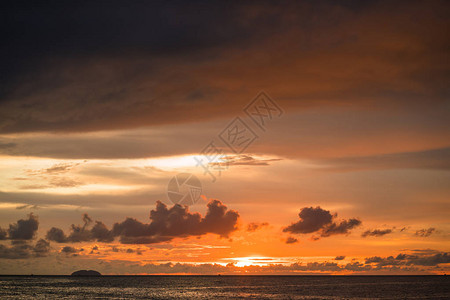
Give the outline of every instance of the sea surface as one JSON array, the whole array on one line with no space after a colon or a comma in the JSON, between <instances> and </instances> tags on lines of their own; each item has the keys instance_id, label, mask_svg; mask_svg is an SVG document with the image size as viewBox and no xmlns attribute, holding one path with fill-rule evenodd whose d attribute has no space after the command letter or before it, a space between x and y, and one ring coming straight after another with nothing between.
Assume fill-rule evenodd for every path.
<instances>
[{"instance_id":1,"label":"sea surface","mask_svg":"<svg viewBox=\"0 0 450 300\"><path fill-rule=\"evenodd\" d=\"M0 276L0 299L149 299L254 299L450 299L450 281L449 276L112 276L90 277L50 276Z\"/></svg>"}]
</instances>

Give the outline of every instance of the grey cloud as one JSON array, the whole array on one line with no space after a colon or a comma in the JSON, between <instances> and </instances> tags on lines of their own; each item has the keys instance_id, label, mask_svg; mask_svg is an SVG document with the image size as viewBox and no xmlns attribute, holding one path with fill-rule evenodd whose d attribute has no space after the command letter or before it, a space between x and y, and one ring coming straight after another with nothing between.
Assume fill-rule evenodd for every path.
<instances>
[{"instance_id":1,"label":"grey cloud","mask_svg":"<svg viewBox=\"0 0 450 300\"><path fill-rule=\"evenodd\" d=\"M364 237L373 236L377 237L386 235L391 233L394 231L391 229L376 229L372 230L368 230L364 232L363 232L361 236Z\"/></svg>"},{"instance_id":2,"label":"grey cloud","mask_svg":"<svg viewBox=\"0 0 450 300\"><path fill-rule=\"evenodd\" d=\"M62 247L60 251L62 252L60 253L71 254L77 253L79 252L83 250L84 249L77 249L73 247L69 246L65 246L63 247Z\"/></svg>"},{"instance_id":3,"label":"grey cloud","mask_svg":"<svg viewBox=\"0 0 450 300\"><path fill-rule=\"evenodd\" d=\"M332 215L329 210L325 210L318 206L317 208L309 207L302 208L299 214L300 220L282 229L286 232L298 234L319 233L323 237L339 234L349 234L350 230L360 225L361 221L357 219L353 218L336 222L337 214Z\"/></svg>"},{"instance_id":4,"label":"grey cloud","mask_svg":"<svg viewBox=\"0 0 450 300\"><path fill-rule=\"evenodd\" d=\"M119 237L121 242L125 244L149 244L169 241L177 237L199 236L209 233L217 234L222 237L227 237L237 229L237 223L239 215L236 211L230 210L218 200L212 200L207 205L207 211L204 217L197 213L193 213L189 212L188 208L180 205L175 205L169 208L161 202L157 202L156 209L150 212L150 223L144 223L132 218L128 218L122 222L114 224L110 231L101 221L95 221L94 227L90 228L91 218L86 214L83 216L84 224L83 226L72 224L70 232L68 236L59 228L51 228L47 233L47 239L61 243L73 243L86 241L109 242L113 241L115 237Z\"/></svg>"},{"instance_id":5,"label":"grey cloud","mask_svg":"<svg viewBox=\"0 0 450 300\"><path fill-rule=\"evenodd\" d=\"M5 240L7 237L7 232L4 228L3 230L0 226L0 240Z\"/></svg>"},{"instance_id":6,"label":"grey cloud","mask_svg":"<svg viewBox=\"0 0 450 300\"><path fill-rule=\"evenodd\" d=\"M336 256L334 260L344 260L346 256Z\"/></svg>"},{"instance_id":7,"label":"grey cloud","mask_svg":"<svg viewBox=\"0 0 450 300\"><path fill-rule=\"evenodd\" d=\"M450 263L450 254L447 252L434 252L431 254L427 251L428 252L413 254L408 254L400 253L395 257L391 256L387 257L381 257L377 256L366 258L365 261L366 264L375 264L377 268L381 268L387 266L407 266L411 265L418 266L437 266L440 264Z\"/></svg>"},{"instance_id":8,"label":"grey cloud","mask_svg":"<svg viewBox=\"0 0 450 300\"><path fill-rule=\"evenodd\" d=\"M104 242L106 243L111 242L115 239L112 233L106 226L106 225L99 221L95 221L95 224L91 230L92 238L100 242Z\"/></svg>"},{"instance_id":9,"label":"grey cloud","mask_svg":"<svg viewBox=\"0 0 450 300\"><path fill-rule=\"evenodd\" d=\"M53 227L47 232L46 237L48 239L60 243L64 243L69 242L73 243L90 241L94 240L98 238L102 238L101 233L102 235L101 227L97 224L101 222L96 222L96 224L91 230L87 227L92 223L92 219L86 214L83 214L82 218L84 223L83 225L78 225L72 224L71 227L70 232L68 236L66 236L62 229L57 228ZM95 238L92 231L93 229L95 233Z\"/></svg>"},{"instance_id":10,"label":"grey cloud","mask_svg":"<svg viewBox=\"0 0 450 300\"><path fill-rule=\"evenodd\" d=\"M155 243L169 241L176 237L191 236L199 236L209 233L213 233L225 237L237 229L237 222L239 215L235 210L227 210L227 207L217 200L212 200L207 205L207 211L203 219L199 213L190 213L187 207L183 207L179 205L175 205L169 209L162 202L157 202L156 210L152 210L150 214L151 221L149 224L143 223L135 219L129 218L123 222L114 224L113 230L114 236L120 236L121 243L137 243L135 244Z\"/></svg>"},{"instance_id":11,"label":"grey cloud","mask_svg":"<svg viewBox=\"0 0 450 300\"><path fill-rule=\"evenodd\" d=\"M39 239L41 240L38 240L33 250L36 256L40 257L42 256L46 256L50 251L50 243L47 241L43 239Z\"/></svg>"},{"instance_id":12,"label":"grey cloud","mask_svg":"<svg viewBox=\"0 0 450 300\"><path fill-rule=\"evenodd\" d=\"M19 220L15 223L9 225L8 234L8 238L14 240L28 240L33 239L37 231L39 226L39 222L36 216L31 213L28 215L28 219L23 219Z\"/></svg>"},{"instance_id":13,"label":"grey cloud","mask_svg":"<svg viewBox=\"0 0 450 300\"><path fill-rule=\"evenodd\" d=\"M46 237L47 239L53 241L60 243L63 243L67 241L67 238L63 231L63 230L53 227L47 232Z\"/></svg>"},{"instance_id":14,"label":"grey cloud","mask_svg":"<svg viewBox=\"0 0 450 300\"><path fill-rule=\"evenodd\" d=\"M2 244L0 244L0 258L7 259L24 259L34 257L45 257L50 251L50 243L40 238L34 246L27 241L21 240L12 241L12 245L10 247Z\"/></svg>"},{"instance_id":15,"label":"grey cloud","mask_svg":"<svg viewBox=\"0 0 450 300\"><path fill-rule=\"evenodd\" d=\"M269 223L265 222L260 223L256 222L252 222L248 224L246 230L249 232L253 232L258 230L262 228L263 227L269 226Z\"/></svg>"},{"instance_id":16,"label":"grey cloud","mask_svg":"<svg viewBox=\"0 0 450 300\"><path fill-rule=\"evenodd\" d=\"M287 244L292 244L297 243L300 241L296 238L292 237L288 237L285 242Z\"/></svg>"},{"instance_id":17,"label":"grey cloud","mask_svg":"<svg viewBox=\"0 0 450 300\"><path fill-rule=\"evenodd\" d=\"M418 230L414 233L416 234L414 235L422 237L427 237L434 233L436 230L437 229L431 227L431 228Z\"/></svg>"},{"instance_id":18,"label":"grey cloud","mask_svg":"<svg viewBox=\"0 0 450 300\"><path fill-rule=\"evenodd\" d=\"M442 252L429 256L420 256L416 258L409 259L407 262L409 264L425 266L435 266L441 264L445 264L450 263L450 253L448 252Z\"/></svg>"},{"instance_id":19,"label":"grey cloud","mask_svg":"<svg viewBox=\"0 0 450 300\"><path fill-rule=\"evenodd\" d=\"M331 235L340 234L349 234L351 229L353 229L358 226L362 224L362 222L358 219L352 218L348 220L344 220L339 223L332 223L327 225L322 229L321 236L323 237L327 237Z\"/></svg>"},{"instance_id":20,"label":"grey cloud","mask_svg":"<svg viewBox=\"0 0 450 300\"><path fill-rule=\"evenodd\" d=\"M321 209L319 206L315 208L311 207L306 207L301 209L299 216L300 220L298 222L294 223L283 229L284 232L288 232L302 234L312 233L317 231L321 229L332 222L333 217L329 211Z\"/></svg>"}]
</instances>

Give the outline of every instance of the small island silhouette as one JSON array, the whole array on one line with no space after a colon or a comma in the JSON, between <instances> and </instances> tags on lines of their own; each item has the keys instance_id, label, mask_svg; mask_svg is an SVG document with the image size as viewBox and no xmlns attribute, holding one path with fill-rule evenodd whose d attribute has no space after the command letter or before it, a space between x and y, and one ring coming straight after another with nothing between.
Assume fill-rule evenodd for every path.
<instances>
[{"instance_id":1,"label":"small island silhouette","mask_svg":"<svg viewBox=\"0 0 450 300\"><path fill-rule=\"evenodd\" d=\"M98 271L92 270L80 270L72 273L71 276L103 276Z\"/></svg>"}]
</instances>

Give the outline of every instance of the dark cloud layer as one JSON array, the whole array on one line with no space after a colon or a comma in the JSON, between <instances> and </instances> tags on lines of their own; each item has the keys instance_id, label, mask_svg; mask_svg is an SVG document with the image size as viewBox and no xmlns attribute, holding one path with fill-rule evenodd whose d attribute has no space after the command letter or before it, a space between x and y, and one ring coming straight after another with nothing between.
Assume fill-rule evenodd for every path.
<instances>
[{"instance_id":1,"label":"dark cloud layer","mask_svg":"<svg viewBox=\"0 0 450 300\"><path fill-rule=\"evenodd\" d=\"M128 218L122 222L114 224L110 231L106 225L99 221L95 221L95 225L91 226L92 221L86 213L83 217L84 225L72 225L68 236L61 229L53 227L46 234L47 239L60 243L72 243L88 241L109 242L113 241L115 237L119 237L120 241L125 244L149 244L169 241L177 237L199 236L209 233L217 234L222 237L228 237L233 231L237 230L237 222L240 214L233 210L228 210L226 206L217 200L212 200L207 205L207 211L204 217L197 213L193 213L189 212L188 207L184 207L180 205L175 205L169 209L165 204L158 201L155 210L150 211L150 223L144 223L132 218Z\"/></svg>"},{"instance_id":2,"label":"dark cloud layer","mask_svg":"<svg viewBox=\"0 0 450 300\"><path fill-rule=\"evenodd\" d=\"M262 88L272 90L286 108L299 109L323 104L344 105L350 103L363 106L375 103L400 108L399 103L441 104L448 96L447 48L448 6L445 1L368 1L360 4L353 1L337 2L201 1L149 2L133 1L127 4L114 1L104 5L90 3L65 5L61 3L24 4L12 2L3 11L8 14L0 19L4 46L0 50L0 132L59 131L83 131L125 128L217 118L234 114ZM225 102L228 110L222 109Z\"/></svg>"},{"instance_id":3,"label":"dark cloud layer","mask_svg":"<svg viewBox=\"0 0 450 300\"><path fill-rule=\"evenodd\" d=\"M27 241L21 240L13 242L11 246L7 246L0 243L0 258L9 259L22 259L34 257L42 257L46 256L50 251L50 246L49 242L43 239L39 239L34 246Z\"/></svg>"},{"instance_id":4,"label":"dark cloud layer","mask_svg":"<svg viewBox=\"0 0 450 300\"><path fill-rule=\"evenodd\" d=\"M346 220L336 221L337 213L333 215L327 210L325 210L318 206L317 208L309 207L301 208L299 215L300 220L284 228L282 231L297 234L319 233L321 237L326 237L338 234L349 234L351 229L352 229L362 224L359 219L353 218Z\"/></svg>"}]
</instances>

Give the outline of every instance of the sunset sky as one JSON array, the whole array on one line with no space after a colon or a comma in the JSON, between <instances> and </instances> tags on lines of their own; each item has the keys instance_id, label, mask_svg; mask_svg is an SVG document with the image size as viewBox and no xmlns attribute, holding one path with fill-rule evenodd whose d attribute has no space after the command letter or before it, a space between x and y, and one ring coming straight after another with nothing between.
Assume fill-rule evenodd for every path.
<instances>
[{"instance_id":1,"label":"sunset sky","mask_svg":"<svg viewBox=\"0 0 450 300\"><path fill-rule=\"evenodd\" d=\"M450 273L450 20L449 1L150 1L110 2L95 1L83 3L37 3L31 6L16 2L2 7L0 65L0 274L67 274L80 269L93 269L105 274L440 274ZM175 205L168 196L168 183L179 173L193 174L201 182L201 192L191 206ZM232 135L235 129L245 135L238 137Z\"/></svg>"}]
</instances>

